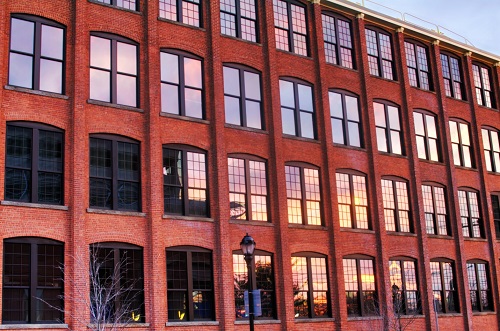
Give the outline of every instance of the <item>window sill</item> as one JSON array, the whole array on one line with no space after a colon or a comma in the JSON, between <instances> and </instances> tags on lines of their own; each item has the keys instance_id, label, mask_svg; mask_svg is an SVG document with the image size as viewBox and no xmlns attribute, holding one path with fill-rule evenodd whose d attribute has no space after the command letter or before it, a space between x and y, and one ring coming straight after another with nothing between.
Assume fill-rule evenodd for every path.
<instances>
[{"instance_id":1,"label":"window sill","mask_svg":"<svg viewBox=\"0 0 500 331\"><path fill-rule=\"evenodd\" d=\"M165 326L168 327L183 327L202 326L218 326L220 322L216 321L194 321L192 322L169 322L165 323Z\"/></svg>"},{"instance_id":2,"label":"window sill","mask_svg":"<svg viewBox=\"0 0 500 331\"><path fill-rule=\"evenodd\" d=\"M414 233L408 232L389 231L386 231L388 235L399 236L403 236L416 237L418 236Z\"/></svg>"},{"instance_id":3,"label":"window sill","mask_svg":"<svg viewBox=\"0 0 500 331\"><path fill-rule=\"evenodd\" d=\"M177 119L190 121L204 124L208 124L210 123L208 120L202 119L186 116L168 113L164 112L160 112L160 116L164 117Z\"/></svg>"},{"instance_id":4,"label":"window sill","mask_svg":"<svg viewBox=\"0 0 500 331\"><path fill-rule=\"evenodd\" d=\"M123 323L124 324L105 324L101 326L105 326L107 328L118 327L118 329L129 328L145 328L150 326L150 324L148 323L131 323L127 324ZM96 324L92 324L92 323L87 325L87 328L95 329L97 326Z\"/></svg>"},{"instance_id":5,"label":"window sill","mask_svg":"<svg viewBox=\"0 0 500 331\"><path fill-rule=\"evenodd\" d=\"M420 162L428 163L429 164L441 166L445 166L445 164L443 162L439 161L434 161L426 159L422 159L417 157Z\"/></svg>"},{"instance_id":6,"label":"window sill","mask_svg":"<svg viewBox=\"0 0 500 331\"><path fill-rule=\"evenodd\" d=\"M389 82L396 83L394 84L399 84L399 81L398 81L394 79L390 79L379 76L378 76L371 74L370 75L371 77L383 80Z\"/></svg>"},{"instance_id":7,"label":"window sill","mask_svg":"<svg viewBox=\"0 0 500 331\"><path fill-rule=\"evenodd\" d=\"M274 224L268 221L253 221L234 219L230 219L229 222L231 224L242 224L246 225L263 226L273 227L274 225Z\"/></svg>"},{"instance_id":8,"label":"window sill","mask_svg":"<svg viewBox=\"0 0 500 331\"><path fill-rule=\"evenodd\" d=\"M403 159L407 159L407 156L402 154L398 154L387 152L382 151L378 151L379 154L382 155L386 156L395 157Z\"/></svg>"},{"instance_id":9,"label":"window sill","mask_svg":"<svg viewBox=\"0 0 500 331\"><path fill-rule=\"evenodd\" d=\"M200 217L192 216L175 215L171 214L164 214L162 218L164 219L175 220L195 221L209 222L213 223L215 219L206 217L198 216Z\"/></svg>"},{"instance_id":10,"label":"window sill","mask_svg":"<svg viewBox=\"0 0 500 331\"><path fill-rule=\"evenodd\" d=\"M68 211L68 206L56 205L45 204L33 203L10 201L2 200L1 202L0 200L0 205L11 206L26 207L30 208L47 209L57 210Z\"/></svg>"},{"instance_id":11,"label":"window sill","mask_svg":"<svg viewBox=\"0 0 500 331\"><path fill-rule=\"evenodd\" d=\"M134 107L107 102L90 99L88 99L86 103L90 104L107 107L135 112L142 113L144 113L144 110L136 107Z\"/></svg>"},{"instance_id":12,"label":"window sill","mask_svg":"<svg viewBox=\"0 0 500 331\"><path fill-rule=\"evenodd\" d=\"M492 315L496 315L496 312L494 311L481 311L483 312L477 311L473 311L473 316L481 316Z\"/></svg>"},{"instance_id":13,"label":"window sill","mask_svg":"<svg viewBox=\"0 0 500 331\"><path fill-rule=\"evenodd\" d=\"M128 216L141 217L145 217L147 213L139 212L127 211L111 210L103 209L91 208L87 208L87 213L102 214L108 214L115 215Z\"/></svg>"},{"instance_id":14,"label":"window sill","mask_svg":"<svg viewBox=\"0 0 500 331\"><path fill-rule=\"evenodd\" d=\"M322 323L331 322L335 322L335 319L333 318L305 318L297 319L296 317L295 322L296 323Z\"/></svg>"},{"instance_id":15,"label":"window sill","mask_svg":"<svg viewBox=\"0 0 500 331\"><path fill-rule=\"evenodd\" d=\"M256 319L255 321L254 319L254 324L258 325L273 324L281 324L281 320L267 319ZM249 320L247 319L239 319L241 320L237 320L233 323L236 325L247 325L249 324Z\"/></svg>"},{"instance_id":16,"label":"window sill","mask_svg":"<svg viewBox=\"0 0 500 331\"><path fill-rule=\"evenodd\" d=\"M496 176L500 176L500 172L487 171L487 174Z\"/></svg>"},{"instance_id":17,"label":"window sill","mask_svg":"<svg viewBox=\"0 0 500 331\"><path fill-rule=\"evenodd\" d=\"M348 321L358 321L375 320L381 320L384 318L381 316L353 316L349 317L348 315Z\"/></svg>"},{"instance_id":18,"label":"window sill","mask_svg":"<svg viewBox=\"0 0 500 331\"><path fill-rule=\"evenodd\" d=\"M194 29L205 32L206 30L206 29L202 27L198 27L193 25L191 25L173 20L168 19L160 17L158 17L158 20L164 22L176 24L176 25L185 27ZM200 21L201 23L201 20Z\"/></svg>"},{"instance_id":19,"label":"window sill","mask_svg":"<svg viewBox=\"0 0 500 331\"><path fill-rule=\"evenodd\" d=\"M462 314L460 313L439 313L436 315L440 318L447 318L458 317L462 317Z\"/></svg>"},{"instance_id":20,"label":"window sill","mask_svg":"<svg viewBox=\"0 0 500 331\"><path fill-rule=\"evenodd\" d=\"M469 237L464 237L464 241L468 241L483 242L487 242L487 239L485 238Z\"/></svg>"},{"instance_id":21,"label":"window sill","mask_svg":"<svg viewBox=\"0 0 500 331\"><path fill-rule=\"evenodd\" d=\"M221 37L222 37L238 41L242 41L243 42L251 45L255 45L261 47L262 47L262 44L260 43L247 40L241 38L228 35L222 34L221 32Z\"/></svg>"},{"instance_id":22,"label":"window sill","mask_svg":"<svg viewBox=\"0 0 500 331\"><path fill-rule=\"evenodd\" d=\"M267 131L262 129L258 129L249 127L239 126L241 125L230 124L226 123L225 126L227 128L235 129L252 132L256 133L267 134L268 136L269 132Z\"/></svg>"},{"instance_id":23,"label":"window sill","mask_svg":"<svg viewBox=\"0 0 500 331\"><path fill-rule=\"evenodd\" d=\"M0 330L17 330L36 329L68 329L68 325L66 324L2 324L4 325L0 325Z\"/></svg>"},{"instance_id":24,"label":"window sill","mask_svg":"<svg viewBox=\"0 0 500 331\"><path fill-rule=\"evenodd\" d=\"M311 56L309 56L298 54L292 51L288 51L276 48L276 51L279 52L286 54L288 54L296 56L309 60L313 60Z\"/></svg>"},{"instance_id":25,"label":"window sill","mask_svg":"<svg viewBox=\"0 0 500 331\"><path fill-rule=\"evenodd\" d=\"M450 96L446 96L446 95L444 96L448 99L458 101L466 104L470 103L466 100L458 99Z\"/></svg>"},{"instance_id":26,"label":"window sill","mask_svg":"<svg viewBox=\"0 0 500 331\"><path fill-rule=\"evenodd\" d=\"M438 239L453 240L453 237L452 236L444 235L431 234L427 234L428 237L431 238Z\"/></svg>"},{"instance_id":27,"label":"window sill","mask_svg":"<svg viewBox=\"0 0 500 331\"><path fill-rule=\"evenodd\" d=\"M485 109L486 110L490 110L494 111L499 112L499 109L486 106L478 104L478 107L481 108Z\"/></svg>"},{"instance_id":28,"label":"window sill","mask_svg":"<svg viewBox=\"0 0 500 331\"><path fill-rule=\"evenodd\" d=\"M355 68L351 68L347 67L341 65L328 62L325 63L329 66L335 67L340 69L344 69L354 72L358 73L357 72L359 71ZM354 65L354 60L353 63Z\"/></svg>"},{"instance_id":29,"label":"window sill","mask_svg":"<svg viewBox=\"0 0 500 331\"><path fill-rule=\"evenodd\" d=\"M301 141L314 143L319 144L321 142L316 139L312 138L301 137L288 134L283 133L283 138L287 138Z\"/></svg>"},{"instance_id":30,"label":"window sill","mask_svg":"<svg viewBox=\"0 0 500 331\"><path fill-rule=\"evenodd\" d=\"M362 152L366 152L367 151L364 147L360 147L349 145L341 144L333 142L333 146L337 148L343 148L358 151Z\"/></svg>"},{"instance_id":31,"label":"window sill","mask_svg":"<svg viewBox=\"0 0 500 331\"><path fill-rule=\"evenodd\" d=\"M38 95L40 96L44 96L62 99L67 100L69 99L69 96L52 92L43 91L39 90L35 90L26 88L7 85L3 87L5 88L3 89L10 90L25 93Z\"/></svg>"},{"instance_id":32,"label":"window sill","mask_svg":"<svg viewBox=\"0 0 500 331\"><path fill-rule=\"evenodd\" d=\"M375 232L374 230L366 229L361 229L349 228L345 228L341 227L340 230L342 232L353 232L358 233L371 234L375 234Z\"/></svg>"},{"instance_id":33,"label":"window sill","mask_svg":"<svg viewBox=\"0 0 500 331\"><path fill-rule=\"evenodd\" d=\"M476 168L468 167L457 165L455 165L455 166L456 169L460 169L470 171L478 172L478 170Z\"/></svg>"},{"instance_id":34,"label":"window sill","mask_svg":"<svg viewBox=\"0 0 500 331\"><path fill-rule=\"evenodd\" d=\"M142 13L136 10L132 10L130 9L124 8L117 6L104 3L99 1L93 0L88 0L88 2L92 3L106 7L121 10L127 12L133 13L135 14L142 15Z\"/></svg>"},{"instance_id":35,"label":"window sill","mask_svg":"<svg viewBox=\"0 0 500 331\"><path fill-rule=\"evenodd\" d=\"M301 224L289 223L288 226L290 228L304 229L311 230L316 230L327 231L328 229L327 227L320 225L312 225L306 224L308 225Z\"/></svg>"},{"instance_id":36,"label":"window sill","mask_svg":"<svg viewBox=\"0 0 500 331\"><path fill-rule=\"evenodd\" d=\"M435 96L436 92L431 90L421 88L417 86L414 86L410 85L411 88L417 90L424 92L428 92L434 94Z\"/></svg>"}]
</instances>

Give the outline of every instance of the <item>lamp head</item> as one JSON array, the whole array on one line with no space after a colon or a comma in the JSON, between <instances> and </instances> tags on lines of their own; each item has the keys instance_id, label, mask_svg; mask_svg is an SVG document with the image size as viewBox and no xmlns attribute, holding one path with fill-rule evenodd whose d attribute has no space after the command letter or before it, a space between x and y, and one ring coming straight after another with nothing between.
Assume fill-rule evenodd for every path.
<instances>
[{"instance_id":1,"label":"lamp head","mask_svg":"<svg viewBox=\"0 0 500 331\"><path fill-rule=\"evenodd\" d=\"M240 244L241 249L244 255L247 256L253 256L256 245L256 244L253 238L250 235L249 237L248 232L243 238Z\"/></svg>"}]
</instances>

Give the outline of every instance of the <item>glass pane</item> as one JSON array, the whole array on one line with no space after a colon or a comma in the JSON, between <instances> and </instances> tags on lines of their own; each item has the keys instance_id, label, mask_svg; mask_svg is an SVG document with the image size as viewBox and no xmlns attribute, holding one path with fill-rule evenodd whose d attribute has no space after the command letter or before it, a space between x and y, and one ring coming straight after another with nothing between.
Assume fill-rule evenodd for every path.
<instances>
[{"instance_id":1,"label":"glass pane","mask_svg":"<svg viewBox=\"0 0 500 331\"><path fill-rule=\"evenodd\" d=\"M185 115L188 116L197 118L201 118L203 117L202 110L202 95L201 91L187 88L185 88Z\"/></svg>"},{"instance_id":2,"label":"glass pane","mask_svg":"<svg viewBox=\"0 0 500 331\"><path fill-rule=\"evenodd\" d=\"M178 84L179 82L178 56L172 54L161 52L160 56L161 64L161 81L174 83Z\"/></svg>"},{"instance_id":3,"label":"glass pane","mask_svg":"<svg viewBox=\"0 0 500 331\"><path fill-rule=\"evenodd\" d=\"M330 114L332 117L343 118L342 101L341 97L343 96L340 93L330 92L329 93Z\"/></svg>"},{"instance_id":4,"label":"glass pane","mask_svg":"<svg viewBox=\"0 0 500 331\"><path fill-rule=\"evenodd\" d=\"M229 94L235 96L240 96L240 83L239 70L233 68L225 67L223 68L224 82L224 92L225 94Z\"/></svg>"},{"instance_id":5,"label":"glass pane","mask_svg":"<svg viewBox=\"0 0 500 331\"><path fill-rule=\"evenodd\" d=\"M126 73L134 75L138 74L137 73L137 46L125 43L117 42L117 71L121 73Z\"/></svg>"},{"instance_id":6,"label":"glass pane","mask_svg":"<svg viewBox=\"0 0 500 331\"><path fill-rule=\"evenodd\" d=\"M173 85L165 84L161 84L161 111L174 114L179 114L179 106L178 102L179 98L178 93L178 87Z\"/></svg>"},{"instance_id":7,"label":"glass pane","mask_svg":"<svg viewBox=\"0 0 500 331\"><path fill-rule=\"evenodd\" d=\"M354 122L348 122L348 123L349 145L359 147L361 147L361 144L359 130L359 124Z\"/></svg>"},{"instance_id":8,"label":"glass pane","mask_svg":"<svg viewBox=\"0 0 500 331\"><path fill-rule=\"evenodd\" d=\"M225 115L226 123L238 125L241 125L240 108L240 106L239 99L233 97L225 96L224 100L225 104Z\"/></svg>"},{"instance_id":9,"label":"glass pane","mask_svg":"<svg viewBox=\"0 0 500 331\"><path fill-rule=\"evenodd\" d=\"M460 129L460 134L462 142L463 145L467 145L470 146L469 134L468 127L467 125L463 123L459 123Z\"/></svg>"},{"instance_id":10,"label":"glass pane","mask_svg":"<svg viewBox=\"0 0 500 331\"><path fill-rule=\"evenodd\" d=\"M105 69L111 69L111 41L107 39L99 38L100 37L91 36L91 53L90 66L97 67Z\"/></svg>"},{"instance_id":11,"label":"glass pane","mask_svg":"<svg viewBox=\"0 0 500 331\"><path fill-rule=\"evenodd\" d=\"M137 90L136 81L136 76L129 76L117 74L117 103L120 104L135 107L137 106L136 94Z\"/></svg>"},{"instance_id":12,"label":"glass pane","mask_svg":"<svg viewBox=\"0 0 500 331\"><path fill-rule=\"evenodd\" d=\"M426 121L427 127L428 137L433 138L437 138L437 134L435 122L435 118L432 116L426 116Z\"/></svg>"},{"instance_id":13,"label":"glass pane","mask_svg":"<svg viewBox=\"0 0 500 331\"><path fill-rule=\"evenodd\" d=\"M187 86L200 88L202 88L201 62L202 61L194 59L188 58L184 58L184 63L185 85Z\"/></svg>"},{"instance_id":14,"label":"glass pane","mask_svg":"<svg viewBox=\"0 0 500 331\"><path fill-rule=\"evenodd\" d=\"M389 123L389 127L392 129L396 130L400 130L400 124L399 113L398 108L390 106L388 106L387 109L388 109Z\"/></svg>"},{"instance_id":15,"label":"glass pane","mask_svg":"<svg viewBox=\"0 0 500 331\"><path fill-rule=\"evenodd\" d=\"M33 54L34 42L34 29L35 25L33 22L12 18L11 23L11 44L10 49L16 51Z\"/></svg>"},{"instance_id":16,"label":"glass pane","mask_svg":"<svg viewBox=\"0 0 500 331\"><path fill-rule=\"evenodd\" d=\"M110 72L93 69L90 69L90 99L98 100L108 102L110 102Z\"/></svg>"},{"instance_id":17,"label":"glass pane","mask_svg":"<svg viewBox=\"0 0 500 331\"><path fill-rule=\"evenodd\" d=\"M435 161L439 161L438 149L437 145L437 141L433 139L431 139L427 142L429 143L429 148L430 160Z\"/></svg>"},{"instance_id":18,"label":"glass pane","mask_svg":"<svg viewBox=\"0 0 500 331\"><path fill-rule=\"evenodd\" d=\"M249 72L244 72L245 91L245 95L247 99L261 100L260 80L260 76L258 74Z\"/></svg>"},{"instance_id":19,"label":"glass pane","mask_svg":"<svg viewBox=\"0 0 500 331\"><path fill-rule=\"evenodd\" d=\"M252 128L261 129L262 129L261 116L261 107L259 102L250 101L246 101L246 114L247 126Z\"/></svg>"},{"instance_id":20,"label":"glass pane","mask_svg":"<svg viewBox=\"0 0 500 331\"><path fill-rule=\"evenodd\" d=\"M314 133L313 118L313 114L306 112L301 112L300 115L301 132L301 136L304 137L314 139Z\"/></svg>"},{"instance_id":21,"label":"glass pane","mask_svg":"<svg viewBox=\"0 0 500 331\"><path fill-rule=\"evenodd\" d=\"M349 96L345 96L346 107L347 113L347 119L351 121L359 122L358 100L357 98Z\"/></svg>"},{"instance_id":22,"label":"glass pane","mask_svg":"<svg viewBox=\"0 0 500 331\"><path fill-rule=\"evenodd\" d=\"M306 86L301 84L298 84L299 104L300 109L303 110L313 111L313 106L312 89L310 86Z\"/></svg>"},{"instance_id":23,"label":"glass pane","mask_svg":"<svg viewBox=\"0 0 500 331\"><path fill-rule=\"evenodd\" d=\"M458 131L458 123L454 122L455 121L450 121L449 124L450 128L450 132L451 140L452 142L457 143L459 142Z\"/></svg>"},{"instance_id":24,"label":"glass pane","mask_svg":"<svg viewBox=\"0 0 500 331\"><path fill-rule=\"evenodd\" d=\"M418 135L424 136L425 134L425 132L423 120L423 115L420 113L418 113L414 112L414 119L415 133Z\"/></svg>"},{"instance_id":25,"label":"glass pane","mask_svg":"<svg viewBox=\"0 0 500 331\"><path fill-rule=\"evenodd\" d=\"M466 167L472 167L472 163L471 159L470 148L467 146L463 146L463 154L464 162L463 166Z\"/></svg>"},{"instance_id":26,"label":"glass pane","mask_svg":"<svg viewBox=\"0 0 500 331\"><path fill-rule=\"evenodd\" d=\"M63 59L63 47L64 43L63 38L63 29L45 25L42 25L41 38L41 56L61 60Z\"/></svg>"},{"instance_id":27,"label":"glass pane","mask_svg":"<svg viewBox=\"0 0 500 331\"><path fill-rule=\"evenodd\" d=\"M489 131L484 129L482 129L482 135L483 145L485 150L491 150L490 143L489 135Z\"/></svg>"},{"instance_id":28,"label":"glass pane","mask_svg":"<svg viewBox=\"0 0 500 331\"><path fill-rule=\"evenodd\" d=\"M385 114L384 105L379 103L374 103L375 122L377 126L384 127L386 127L386 123Z\"/></svg>"},{"instance_id":29,"label":"glass pane","mask_svg":"<svg viewBox=\"0 0 500 331\"><path fill-rule=\"evenodd\" d=\"M377 144L379 152L380 151L387 152L387 142L386 133L384 129L380 128L376 128L377 140Z\"/></svg>"},{"instance_id":30,"label":"glass pane","mask_svg":"<svg viewBox=\"0 0 500 331\"><path fill-rule=\"evenodd\" d=\"M33 57L14 53L10 53L9 74L9 85L11 85L29 88L33 88L32 82L33 70L32 58Z\"/></svg>"},{"instance_id":31,"label":"glass pane","mask_svg":"<svg viewBox=\"0 0 500 331\"><path fill-rule=\"evenodd\" d=\"M423 159L427 159L425 144L425 140L424 137L420 136L417 136L416 139L417 146L418 158Z\"/></svg>"},{"instance_id":32,"label":"glass pane","mask_svg":"<svg viewBox=\"0 0 500 331\"><path fill-rule=\"evenodd\" d=\"M392 153L397 154L402 154L402 149L401 145L400 132L396 131L391 131L391 139L392 149Z\"/></svg>"},{"instance_id":33,"label":"glass pane","mask_svg":"<svg viewBox=\"0 0 500 331\"><path fill-rule=\"evenodd\" d=\"M41 59L40 62L40 90L52 92L57 93L62 93L62 79L63 81L62 72L62 62L58 62L49 60Z\"/></svg>"},{"instance_id":34,"label":"glass pane","mask_svg":"<svg viewBox=\"0 0 500 331\"><path fill-rule=\"evenodd\" d=\"M293 83L292 83L288 81L281 80L279 81L280 85L280 95L281 105L294 108L295 106L295 100L294 96Z\"/></svg>"},{"instance_id":35,"label":"glass pane","mask_svg":"<svg viewBox=\"0 0 500 331\"><path fill-rule=\"evenodd\" d=\"M343 129L342 120L340 120L332 118L331 120L332 130L333 142L336 143L340 144L344 144L344 136Z\"/></svg>"},{"instance_id":36,"label":"glass pane","mask_svg":"<svg viewBox=\"0 0 500 331\"><path fill-rule=\"evenodd\" d=\"M282 119L283 133L285 134L296 135L295 126L294 109L282 108Z\"/></svg>"}]
</instances>

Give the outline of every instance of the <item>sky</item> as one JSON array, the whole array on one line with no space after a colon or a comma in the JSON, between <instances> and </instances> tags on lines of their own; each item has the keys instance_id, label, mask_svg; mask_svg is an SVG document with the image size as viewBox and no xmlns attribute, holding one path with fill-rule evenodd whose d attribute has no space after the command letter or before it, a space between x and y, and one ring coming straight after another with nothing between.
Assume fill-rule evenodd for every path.
<instances>
[{"instance_id":1,"label":"sky","mask_svg":"<svg viewBox=\"0 0 500 331\"><path fill-rule=\"evenodd\" d=\"M364 0L365 6L374 10L394 17L401 18L401 14L386 8L388 7L400 12L410 14L419 18L418 19L411 16L405 15L406 21L428 28L435 28L431 25L425 22L418 20L422 19L438 25L441 32L448 37L459 41L464 42L464 39L456 34L463 36L475 47L494 54L500 56L500 0ZM361 4L363 0L350 0Z\"/></svg>"}]
</instances>

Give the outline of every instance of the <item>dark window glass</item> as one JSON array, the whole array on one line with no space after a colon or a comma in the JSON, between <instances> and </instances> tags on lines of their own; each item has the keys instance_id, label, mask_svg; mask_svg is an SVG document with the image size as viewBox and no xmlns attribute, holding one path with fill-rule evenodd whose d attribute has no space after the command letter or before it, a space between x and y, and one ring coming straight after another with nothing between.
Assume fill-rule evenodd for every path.
<instances>
[{"instance_id":1,"label":"dark window glass","mask_svg":"<svg viewBox=\"0 0 500 331\"><path fill-rule=\"evenodd\" d=\"M492 205L493 215L495 227L496 237L498 239L500 239L500 195L496 194L492 195L491 194Z\"/></svg>"},{"instance_id":2,"label":"dark window glass","mask_svg":"<svg viewBox=\"0 0 500 331\"><path fill-rule=\"evenodd\" d=\"M432 283L432 287L434 296L434 308L439 313L452 313L459 312L459 306L458 297L456 289L456 284L454 267L452 262L440 261L431 261L430 264Z\"/></svg>"},{"instance_id":3,"label":"dark window glass","mask_svg":"<svg viewBox=\"0 0 500 331\"><path fill-rule=\"evenodd\" d=\"M405 48L407 69L408 69L409 82L411 86L418 87L425 90L432 90L430 67L428 59L428 53L427 48L417 43L413 42L405 41Z\"/></svg>"},{"instance_id":4,"label":"dark window glass","mask_svg":"<svg viewBox=\"0 0 500 331\"><path fill-rule=\"evenodd\" d=\"M487 171L493 172L500 173L500 134L498 131L490 129L483 129L481 130L482 134L482 138L484 150L485 163Z\"/></svg>"},{"instance_id":5,"label":"dark window glass","mask_svg":"<svg viewBox=\"0 0 500 331\"><path fill-rule=\"evenodd\" d=\"M94 1L100 2L111 5L127 9L136 11L138 6L138 0L96 0Z\"/></svg>"},{"instance_id":6,"label":"dark window glass","mask_svg":"<svg viewBox=\"0 0 500 331\"><path fill-rule=\"evenodd\" d=\"M271 319L276 317L275 304L275 288L273 267L272 260L272 256L266 254L262 252L256 252L253 258L251 271L252 283L256 289L260 290L262 315L255 318L262 319ZM244 292L248 290L248 274L247 265L241 252L233 253L234 292L234 295L237 319L248 318L248 313L245 309L244 298Z\"/></svg>"},{"instance_id":7,"label":"dark window glass","mask_svg":"<svg viewBox=\"0 0 500 331\"><path fill-rule=\"evenodd\" d=\"M330 316L329 290L327 277L328 273L327 267L326 258L319 255L306 255L298 254L291 257L292 273L292 281L294 300L294 310L295 318L305 318L326 317Z\"/></svg>"},{"instance_id":8,"label":"dark window glass","mask_svg":"<svg viewBox=\"0 0 500 331\"><path fill-rule=\"evenodd\" d=\"M197 27L201 27L201 0L159 0L159 13L160 17L166 19L183 23L189 25Z\"/></svg>"},{"instance_id":9,"label":"dark window glass","mask_svg":"<svg viewBox=\"0 0 500 331\"><path fill-rule=\"evenodd\" d=\"M133 42L117 36L104 34L90 36L90 99L134 107L138 107L138 48Z\"/></svg>"},{"instance_id":10,"label":"dark window glass","mask_svg":"<svg viewBox=\"0 0 500 331\"><path fill-rule=\"evenodd\" d=\"M455 98L465 100L464 87L462 81L462 77L459 59L445 54L440 54L442 69L442 73L444 81L445 92L446 96Z\"/></svg>"},{"instance_id":11,"label":"dark window glass","mask_svg":"<svg viewBox=\"0 0 500 331\"><path fill-rule=\"evenodd\" d=\"M449 122L451 139L453 155L454 164L457 166L461 166L470 168L474 168L474 161L472 157L472 149L470 136L469 131L469 127L467 123L450 120Z\"/></svg>"},{"instance_id":12,"label":"dark window glass","mask_svg":"<svg viewBox=\"0 0 500 331\"><path fill-rule=\"evenodd\" d=\"M63 131L44 125L25 122L18 122L7 125L6 142L5 194L5 200L49 204L63 204L63 150L64 144Z\"/></svg>"},{"instance_id":13,"label":"dark window glass","mask_svg":"<svg viewBox=\"0 0 500 331\"><path fill-rule=\"evenodd\" d=\"M198 151L163 147L163 154L164 195L164 213L195 216L208 216L207 181L206 155Z\"/></svg>"},{"instance_id":14,"label":"dark window glass","mask_svg":"<svg viewBox=\"0 0 500 331\"><path fill-rule=\"evenodd\" d=\"M384 152L401 155L404 155L403 144L403 137L399 112L399 108L390 104L376 102L372 103L374 107L377 141L378 150Z\"/></svg>"},{"instance_id":15,"label":"dark window glass","mask_svg":"<svg viewBox=\"0 0 500 331\"><path fill-rule=\"evenodd\" d=\"M268 221L267 210L267 189L266 166L265 162L239 158L235 158L230 157L228 160L229 186L230 215L232 219L239 219L257 221Z\"/></svg>"},{"instance_id":16,"label":"dark window glass","mask_svg":"<svg viewBox=\"0 0 500 331\"><path fill-rule=\"evenodd\" d=\"M361 258L347 258L349 257L343 259L343 264L346 300L347 306L347 312L348 316L363 316L378 315L378 306L377 293L375 284L375 275L373 259Z\"/></svg>"},{"instance_id":17,"label":"dark window glass","mask_svg":"<svg viewBox=\"0 0 500 331\"><path fill-rule=\"evenodd\" d=\"M139 144L131 142L131 140L113 136L107 136L103 137L90 137L90 207L106 209L137 211L141 211L140 176L140 159Z\"/></svg>"},{"instance_id":18,"label":"dark window glass","mask_svg":"<svg viewBox=\"0 0 500 331\"><path fill-rule=\"evenodd\" d=\"M261 100L261 92L260 75L257 73L238 68L223 66L224 82L225 117L226 123L259 129L263 129L263 122Z\"/></svg>"},{"instance_id":19,"label":"dark window glass","mask_svg":"<svg viewBox=\"0 0 500 331\"><path fill-rule=\"evenodd\" d=\"M48 239L24 237L20 238L4 239L3 256L4 260L3 269L2 308L2 324L24 324L63 323L65 315L60 311L64 309L63 295L64 283L64 274L62 269L64 253L64 246L60 243Z\"/></svg>"},{"instance_id":20,"label":"dark window glass","mask_svg":"<svg viewBox=\"0 0 500 331\"><path fill-rule=\"evenodd\" d=\"M420 313L420 296L418 290L416 266L414 261L399 259L389 260L389 270L391 287L393 299L393 307L395 315L415 315Z\"/></svg>"},{"instance_id":21,"label":"dark window glass","mask_svg":"<svg viewBox=\"0 0 500 331\"><path fill-rule=\"evenodd\" d=\"M450 230L448 224L448 220L446 204L446 195L443 187L428 185L422 185L423 204L424 208L426 227L426 231L428 234L445 235L450 235Z\"/></svg>"},{"instance_id":22,"label":"dark window glass","mask_svg":"<svg viewBox=\"0 0 500 331\"><path fill-rule=\"evenodd\" d=\"M289 223L315 225L322 225L321 214L321 197L320 190L319 173L318 169L314 169L305 167L287 165L285 167L288 215L288 219Z\"/></svg>"},{"instance_id":23,"label":"dark window glass","mask_svg":"<svg viewBox=\"0 0 500 331\"><path fill-rule=\"evenodd\" d=\"M493 310L493 306L491 298L491 291L489 285L488 268L486 263L473 262L469 262L466 264L467 268L468 280L472 310L475 311L488 311Z\"/></svg>"},{"instance_id":24,"label":"dark window glass","mask_svg":"<svg viewBox=\"0 0 500 331\"><path fill-rule=\"evenodd\" d=\"M220 0L220 15L221 33L227 35L253 42L258 42L257 29L257 9L255 0Z\"/></svg>"},{"instance_id":25,"label":"dark window glass","mask_svg":"<svg viewBox=\"0 0 500 331\"><path fill-rule=\"evenodd\" d=\"M358 97L349 93L338 91L329 91L330 116L331 118L332 132L333 142L339 144L357 147L363 147L361 136L361 123L359 107Z\"/></svg>"},{"instance_id":26,"label":"dark window glass","mask_svg":"<svg viewBox=\"0 0 500 331\"><path fill-rule=\"evenodd\" d=\"M117 323L145 322L144 309L144 285L143 262L143 250L139 247L133 245L120 243L97 243L90 246L90 264L89 268L90 276L90 302L98 307L103 307L109 315L105 317L106 321ZM91 322L103 321L103 317L96 317L97 312L103 313L95 307L90 307L96 313L91 313Z\"/></svg>"},{"instance_id":27,"label":"dark window glass","mask_svg":"<svg viewBox=\"0 0 500 331\"><path fill-rule=\"evenodd\" d=\"M384 32L368 29L365 29L367 49L369 66L370 74L392 80L396 80L394 69L394 61L392 53L392 47L390 35Z\"/></svg>"},{"instance_id":28,"label":"dark window glass","mask_svg":"<svg viewBox=\"0 0 500 331\"><path fill-rule=\"evenodd\" d=\"M345 173L336 173L337 192L339 213L340 226L346 228L369 229L368 214L368 205L366 185L366 177L360 175Z\"/></svg>"},{"instance_id":29,"label":"dark window glass","mask_svg":"<svg viewBox=\"0 0 500 331\"><path fill-rule=\"evenodd\" d=\"M11 18L10 52L9 59L9 85L62 94L64 93L65 51L65 27L59 24L42 18L26 15L16 15Z\"/></svg>"},{"instance_id":30,"label":"dark window glass","mask_svg":"<svg viewBox=\"0 0 500 331\"><path fill-rule=\"evenodd\" d=\"M179 322L209 320L213 320L215 311L214 302L212 267L212 253L206 250L187 247L175 248L167 249L166 253L167 277L167 294L168 316L169 322Z\"/></svg>"},{"instance_id":31,"label":"dark window glass","mask_svg":"<svg viewBox=\"0 0 500 331\"><path fill-rule=\"evenodd\" d=\"M385 225L386 231L407 232L411 232L412 230L410 207L409 203L407 183L398 180L382 179L381 183L384 211Z\"/></svg>"},{"instance_id":32,"label":"dark window glass","mask_svg":"<svg viewBox=\"0 0 500 331\"><path fill-rule=\"evenodd\" d=\"M493 86L491 78L490 69L480 64L473 64L472 67L473 71L473 75L475 88L477 101L479 105L485 106L491 108L495 107L494 97Z\"/></svg>"},{"instance_id":33,"label":"dark window glass","mask_svg":"<svg viewBox=\"0 0 500 331\"><path fill-rule=\"evenodd\" d=\"M276 48L291 52L308 57L306 8L300 3L292 1L273 0L274 22L275 28Z\"/></svg>"},{"instance_id":34,"label":"dark window glass","mask_svg":"<svg viewBox=\"0 0 500 331\"><path fill-rule=\"evenodd\" d=\"M326 61L328 63L340 65L352 69L354 68L353 45L352 41L351 22L347 19L329 14L322 14L323 35Z\"/></svg>"},{"instance_id":35,"label":"dark window glass","mask_svg":"<svg viewBox=\"0 0 500 331\"><path fill-rule=\"evenodd\" d=\"M481 232L481 221L479 208L478 195L476 192L460 190L458 190L458 194L460 211L462 230L464 237L484 237Z\"/></svg>"},{"instance_id":36,"label":"dark window glass","mask_svg":"<svg viewBox=\"0 0 500 331\"><path fill-rule=\"evenodd\" d=\"M283 134L296 135L294 136L316 139L315 124L315 118L313 102L313 94L311 86L305 85L299 83L286 80L280 80L280 94L282 117Z\"/></svg>"},{"instance_id":37,"label":"dark window glass","mask_svg":"<svg viewBox=\"0 0 500 331\"><path fill-rule=\"evenodd\" d=\"M162 112L197 118L204 118L203 102L202 61L191 57L183 53L173 53L161 52L161 110Z\"/></svg>"},{"instance_id":38,"label":"dark window glass","mask_svg":"<svg viewBox=\"0 0 500 331\"><path fill-rule=\"evenodd\" d=\"M432 115L418 111L414 111L413 113L415 130L418 156L421 159L429 160L439 162L440 160L440 156L438 142L438 135L436 121L436 117Z\"/></svg>"}]
</instances>

